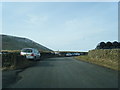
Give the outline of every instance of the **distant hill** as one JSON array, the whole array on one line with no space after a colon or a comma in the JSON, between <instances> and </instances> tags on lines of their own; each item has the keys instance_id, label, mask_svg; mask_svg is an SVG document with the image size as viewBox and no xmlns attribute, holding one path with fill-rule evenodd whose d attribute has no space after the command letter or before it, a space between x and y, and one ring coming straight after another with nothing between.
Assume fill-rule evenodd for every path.
<instances>
[{"instance_id":1,"label":"distant hill","mask_svg":"<svg viewBox=\"0 0 120 90\"><path fill-rule=\"evenodd\" d=\"M2 50L21 50L23 48L35 48L41 51L52 51L52 50L35 42L29 39L25 38L18 37L14 36L4 35L0 35L1 38L2 36Z\"/></svg>"}]
</instances>

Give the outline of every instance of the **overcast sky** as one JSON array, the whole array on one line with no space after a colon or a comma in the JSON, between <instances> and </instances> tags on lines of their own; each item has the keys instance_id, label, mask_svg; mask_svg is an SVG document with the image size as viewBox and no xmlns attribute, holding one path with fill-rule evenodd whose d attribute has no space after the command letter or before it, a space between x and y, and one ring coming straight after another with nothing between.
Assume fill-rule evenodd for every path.
<instances>
[{"instance_id":1,"label":"overcast sky","mask_svg":"<svg viewBox=\"0 0 120 90\"><path fill-rule=\"evenodd\" d=\"M25 37L37 42L53 50L63 50L82 51L86 51L94 49L99 42L103 41L107 42L108 41L113 41L118 40L118 3L116 2L4 2L1 7L2 7L2 23L2 33L4 34L16 36L21 37Z\"/></svg>"}]
</instances>

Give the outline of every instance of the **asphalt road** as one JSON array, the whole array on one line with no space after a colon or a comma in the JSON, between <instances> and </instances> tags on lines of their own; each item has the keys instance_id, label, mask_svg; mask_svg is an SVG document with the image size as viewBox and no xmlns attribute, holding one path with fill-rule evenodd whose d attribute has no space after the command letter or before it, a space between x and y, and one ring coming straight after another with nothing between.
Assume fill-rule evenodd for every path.
<instances>
[{"instance_id":1,"label":"asphalt road","mask_svg":"<svg viewBox=\"0 0 120 90\"><path fill-rule=\"evenodd\" d=\"M15 83L10 85L8 88L117 88L118 86L118 75L117 71L116 71L109 69L105 68L92 64L76 60L74 58L70 57L58 57L56 58L52 58L46 59L42 61L39 61L37 65L26 69L22 72L19 73L19 77L22 77Z\"/></svg>"}]
</instances>

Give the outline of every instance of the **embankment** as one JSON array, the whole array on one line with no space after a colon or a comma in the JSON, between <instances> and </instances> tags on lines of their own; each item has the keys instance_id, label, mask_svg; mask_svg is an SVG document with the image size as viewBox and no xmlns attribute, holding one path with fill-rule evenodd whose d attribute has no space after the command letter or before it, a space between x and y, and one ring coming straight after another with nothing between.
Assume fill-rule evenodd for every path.
<instances>
[{"instance_id":1,"label":"embankment","mask_svg":"<svg viewBox=\"0 0 120 90\"><path fill-rule=\"evenodd\" d=\"M119 66L118 68L119 64L118 66L119 62L120 49L96 49L94 50L90 50L88 53L88 55L86 55L75 57L76 59L86 61L87 62L96 64L102 66L112 69L116 70L120 70Z\"/></svg>"}]
</instances>

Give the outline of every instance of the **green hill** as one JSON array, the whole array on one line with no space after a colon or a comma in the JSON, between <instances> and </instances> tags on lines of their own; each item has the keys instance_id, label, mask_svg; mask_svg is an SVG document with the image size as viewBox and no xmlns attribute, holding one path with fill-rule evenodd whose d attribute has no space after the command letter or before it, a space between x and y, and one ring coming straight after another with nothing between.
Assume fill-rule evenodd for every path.
<instances>
[{"instance_id":1,"label":"green hill","mask_svg":"<svg viewBox=\"0 0 120 90\"><path fill-rule=\"evenodd\" d=\"M25 38L18 37L14 36L6 35L0 35L1 38L2 36L2 50L21 50L23 48L35 48L41 51L52 51L52 50L48 48L33 41L29 39Z\"/></svg>"}]
</instances>

